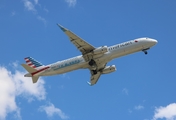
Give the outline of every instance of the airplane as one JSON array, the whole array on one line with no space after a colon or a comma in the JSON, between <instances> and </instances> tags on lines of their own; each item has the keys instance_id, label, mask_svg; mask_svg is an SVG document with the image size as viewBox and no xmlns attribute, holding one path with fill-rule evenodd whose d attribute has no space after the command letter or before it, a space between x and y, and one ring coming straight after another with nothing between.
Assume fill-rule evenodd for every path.
<instances>
[{"instance_id":1,"label":"airplane","mask_svg":"<svg viewBox=\"0 0 176 120\"><path fill-rule=\"evenodd\" d=\"M54 75L61 74L75 70L80 69L89 69L91 75L90 80L91 81L87 83L92 86L92 85L96 84L98 80L102 74L107 74L116 71L116 69L115 65L113 65L107 66L107 63L112 60L116 58L117 58L137 52L142 51L146 54L147 54L150 48L158 43L158 41L154 39L146 37L136 39L125 42L111 46L105 46L95 47L84 40L75 34L71 31L58 24L58 25L63 32L68 36L70 40L77 48L83 54L81 55L54 63L48 65L44 65L39 62L33 58L31 57L27 57L25 58L26 64L21 64L29 73L25 74L24 77L32 77L33 84L37 82L40 76L49 76Z\"/></svg>"}]
</instances>

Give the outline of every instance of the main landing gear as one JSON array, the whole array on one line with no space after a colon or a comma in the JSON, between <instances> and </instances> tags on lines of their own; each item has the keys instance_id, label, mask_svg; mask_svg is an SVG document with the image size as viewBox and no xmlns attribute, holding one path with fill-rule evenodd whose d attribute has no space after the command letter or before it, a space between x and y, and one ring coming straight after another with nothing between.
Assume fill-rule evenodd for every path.
<instances>
[{"instance_id":1,"label":"main landing gear","mask_svg":"<svg viewBox=\"0 0 176 120\"><path fill-rule=\"evenodd\" d=\"M97 74L97 70L92 70L92 71L94 75Z\"/></svg>"},{"instance_id":2,"label":"main landing gear","mask_svg":"<svg viewBox=\"0 0 176 120\"><path fill-rule=\"evenodd\" d=\"M91 66L94 66L96 63L92 58L89 62L90 67Z\"/></svg>"},{"instance_id":3,"label":"main landing gear","mask_svg":"<svg viewBox=\"0 0 176 120\"><path fill-rule=\"evenodd\" d=\"M92 71L94 75L97 74L97 71L96 68L97 70L96 63L93 59L91 59L88 64L92 67Z\"/></svg>"}]
</instances>

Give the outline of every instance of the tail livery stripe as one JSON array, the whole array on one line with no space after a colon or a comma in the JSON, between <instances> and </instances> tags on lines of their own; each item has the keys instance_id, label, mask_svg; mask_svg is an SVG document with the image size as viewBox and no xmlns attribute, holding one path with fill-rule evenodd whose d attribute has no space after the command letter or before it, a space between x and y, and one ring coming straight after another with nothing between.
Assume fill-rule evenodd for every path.
<instances>
[{"instance_id":1,"label":"tail livery stripe","mask_svg":"<svg viewBox=\"0 0 176 120\"><path fill-rule=\"evenodd\" d=\"M30 63L27 63L27 65L32 66L34 64Z\"/></svg>"},{"instance_id":2,"label":"tail livery stripe","mask_svg":"<svg viewBox=\"0 0 176 120\"><path fill-rule=\"evenodd\" d=\"M30 60L29 59L25 59L26 62L30 62Z\"/></svg>"},{"instance_id":3,"label":"tail livery stripe","mask_svg":"<svg viewBox=\"0 0 176 120\"><path fill-rule=\"evenodd\" d=\"M41 69L30 74L33 76L36 74L37 74L51 67L45 67Z\"/></svg>"},{"instance_id":4,"label":"tail livery stripe","mask_svg":"<svg viewBox=\"0 0 176 120\"><path fill-rule=\"evenodd\" d=\"M31 57L26 57L25 60L28 66L35 68L37 67L44 66L42 64Z\"/></svg>"}]
</instances>

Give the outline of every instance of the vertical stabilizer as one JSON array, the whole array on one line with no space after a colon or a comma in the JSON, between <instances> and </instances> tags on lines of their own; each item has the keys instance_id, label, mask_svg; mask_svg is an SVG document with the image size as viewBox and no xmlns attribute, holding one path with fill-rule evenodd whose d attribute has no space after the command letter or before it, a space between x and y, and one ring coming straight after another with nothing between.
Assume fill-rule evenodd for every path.
<instances>
[{"instance_id":1,"label":"vertical stabilizer","mask_svg":"<svg viewBox=\"0 0 176 120\"><path fill-rule=\"evenodd\" d=\"M38 67L43 66L42 63L38 62L38 61L31 57L28 57L24 58L26 62L27 65L33 68L37 68Z\"/></svg>"}]
</instances>

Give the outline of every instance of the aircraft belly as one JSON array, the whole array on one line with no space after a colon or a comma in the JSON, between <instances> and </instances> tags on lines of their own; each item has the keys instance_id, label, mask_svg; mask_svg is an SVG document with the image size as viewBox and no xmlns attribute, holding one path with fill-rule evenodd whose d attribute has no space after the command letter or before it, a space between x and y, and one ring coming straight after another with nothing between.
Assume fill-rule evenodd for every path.
<instances>
[{"instance_id":1,"label":"aircraft belly","mask_svg":"<svg viewBox=\"0 0 176 120\"><path fill-rule=\"evenodd\" d=\"M85 63L81 63L77 64L67 67L61 69L56 71L56 74L60 74L68 72L75 70L80 69L84 67Z\"/></svg>"}]
</instances>

